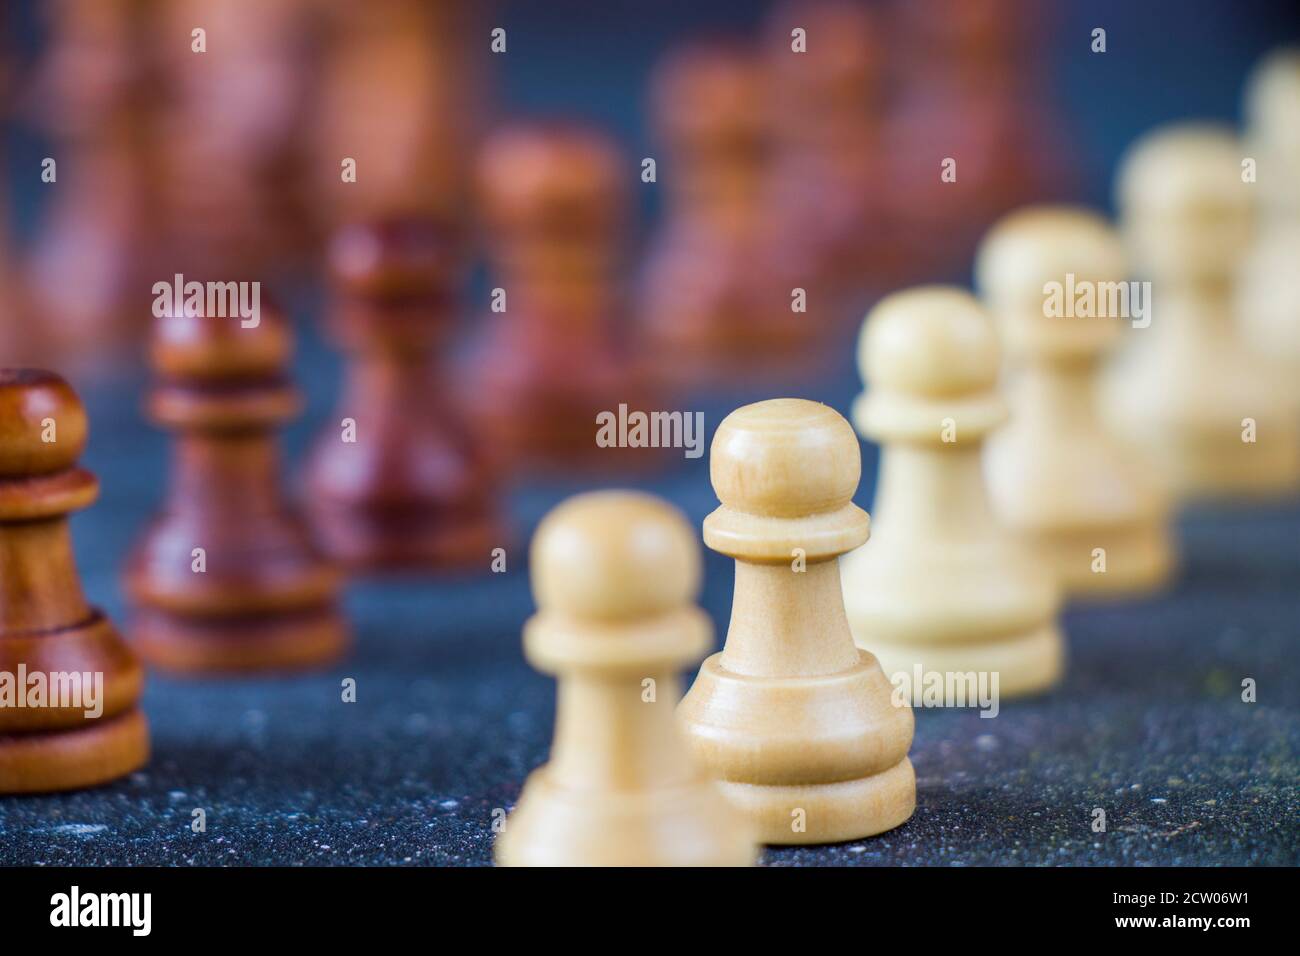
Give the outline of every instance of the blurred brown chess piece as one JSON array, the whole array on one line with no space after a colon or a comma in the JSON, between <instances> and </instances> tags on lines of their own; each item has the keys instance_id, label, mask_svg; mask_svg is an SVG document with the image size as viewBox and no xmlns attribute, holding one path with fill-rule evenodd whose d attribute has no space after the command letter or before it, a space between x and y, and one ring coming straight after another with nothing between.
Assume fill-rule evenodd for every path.
<instances>
[{"instance_id":1,"label":"blurred brown chess piece","mask_svg":"<svg viewBox=\"0 0 1300 956\"><path fill-rule=\"evenodd\" d=\"M52 372L0 369L0 673L28 675L19 692L27 694L32 676L42 675L49 684L56 676L81 700L59 701L58 706L0 707L0 794L65 790L101 784L136 770L149 758L148 726L138 704L144 680L143 668L107 618L85 600L74 563L67 514L91 505L99 493L96 477L76 465L88 437L85 409L69 385ZM94 678L97 686L76 694L77 687Z\"/></svg>"},{"instance_id":2,"label":"blurred brown chess piece","mask_svg":"<svg viewBox=\"0 0 1300 956\"><path fill-rule=\"evenodd\" d=\"M765 197L771 145L766 107L765 67L760 53L739 41L702 40L675 51L657 66L650 95L653 121L666 154L657 176L667 195L662 223L651 243L638 291L638 314L654 362L676 384L694 386L777 375L810 363L826 320L814 296L808 311L796 311L798 290L807 291L807 275L775 249L772 218Z\"/></svg>"},{"instance_id":3,"label":"blurred brown chess piece","mask_svg":"<svg viewBox=\"0 0 1300 956\"><path fill-rule=\"evenodd\" d=\"M368 0L363 5L347 0L326 0L327 23L320 88L313 125L314 186L319 214L329 229L358 222L421 214L462 217L473 152L484 112L486 71L481 60L487 53L487 33L478 33L479 11L466 0Z\"/></svg>"},{"instance_id":4,"label":"blurred brown chess piece","mask_svg":"<svg viewBox=\"0 0 1300 956\"><path fill-rule=\"evenodd\" d=\"M334 419L317 440L307 471L307 501L322 541L331 555L356 568L444 567L489 561L492 545L501 543L492 486L483 452L457 414L441 361L455 322L463 243L455 227L428 218L344 227L331 243L330 263L335 299L329 314L330 331L346 355L345 381Z\"/></svg>"},{"instance_id":5,"label":"blurred brown chess piece","mask_svg":"<svg viewBox=\"0 0 1300 956\"><path fill-rule=\"evenodd\" d=\"M997 217L1024 203L1071 199L1076 177L1050 95L1041 57L1036 53L1052 23L1048 6L1023 0L926 0L892 3L891 53L896 88L886 128L886 154L892 159L885 195L894 207L894 242L904 248L922 276L965 278L977 241Z\"/></svg>"},{"instance_id":6,"label":"blurred brown chess piece","mask_svg":"<svg viewBox=\"0 0 1300 956\"><path fill-rule=\"evenodd\" d=\"M319 4L314 0L260 0L256 3L230 3L219 0L173 0L155 6L150 29L151 51L166 82L158 119L159 189L168 240L168 279L173 271L190 271L224 279L265 278L301 262L314 239L313 205L308 185L310 96L317 79Z\"/></svg>"},{"instance_id":7,"label":"blurred brown chess piece","mask_svg":"<svg viewBox=\"0 0 1300 956\"><path fill-rule=\"evenodd\" d=\"M136 548L126 574L127 589L135 608L131 628L135 646L151 664L182 672L249 671L310 666L337 659L348 642L348 627L338 606L339 574L313 548L305 525L283 497L277 429L297 415L302 401L287 375L293 344L288 323L274 308L262 306L257 325L248 327L238 318L205 317L174 308L157 321L151 353L158 380L148 399L150 417L176 434L170 488L163 509Z\"/></svg>"},{"instance_id":8,"label":"blurred brown chess piece","mask_svg":"<svg viewBox=\"0 0 1300 956\"><path fill-rule=\"evenodd\" d=\"M29 311L23 300L24 286L21 273L15 268L15 246L12 234L11 208L6 195L0 193L0 301L5 304L0 310L0 354L9 365L34 366L44 364L45 357L35 335ZM0 9L0 136L6 134L14 112L13 73L10 37L9 11ZM12 172L8 162L9 144L6 138L0 145L0 182L9 183Z\"/></svg>"},{"instance_id":9,"label":"blurred brown chess piece","mask_svg":"<svg viewBox=\"0 0 1300 956\"><path fill-rule=\"evenodd\" d=\"M470 410L489 438L491 449L508 461L542 465L625 464L647 457L634 449L598 447L596 417L621 405L647 412L656 407L645 369L633 360L626 346L627 320L623 281L629 185L636 168L606 135L583 126L534 122L505 127L491 137L480 154L478 177L486 241L495 270L493 300L502 314L485 319L488 328L467 393Z\"/></svg>"},{"instance_id":10,"label":"blurred brown chess piece","mask_svg":"<svg viewBox=\"0 0 1300 956\"><path fill-rule=\"evenodd\" d=\"M25 177L52 176L48 182L31 187L49 190L46 214L26 264L30 301L26 323L50 358L90 370L141 349L148 330L143 320L156 270L156 217L151 197L155 176L150 124L154 74L141 50L148 4L135 0L58 0L46 7L52 35L35 83L30 111L54 141L53 166L26 172Z\"/></svg>"},{"instance_id":11,"label":"blurred brown chess piece","mask_svg":"<svg viewBox=\"0 0 1300 956\"><path fill-rule=\"evenodd\" d=\"M859 0L791 0L773 8L766 25L766 49L771 78L771 123L777 150L772 173L773 215L777 223L781 255L814 283L818 296L849 297L847 305L867 290L895 285L900 278L902 250L895 241L888 197L887 165L882 142L885 86L884 45L878 12ZM855 330L861 313L852 307L835 309Z\"/></svg>"},{"instance_id":12,"label":"blurred brown chess piece","mask_svg":"<svg viewBox=\"0 0 1300 956\"><path fill-rule=\"evenodd\" d=\"M346 357L345 378L334 420L318 439L307 468L307 501L322 542L332 555L356 569L424 568L486 563L500 535L486 456L459 415L442 360L459 315L460 288L465 277L468 176L482 97L477 50L486 51L486 36L474 37L475 10L460 0L431 4L408 0L377 0L368 4L333 3L316 143L320 159L319 201L332 232L327 254L333 297L326 323Z\"/></svg>"}]
</instances>

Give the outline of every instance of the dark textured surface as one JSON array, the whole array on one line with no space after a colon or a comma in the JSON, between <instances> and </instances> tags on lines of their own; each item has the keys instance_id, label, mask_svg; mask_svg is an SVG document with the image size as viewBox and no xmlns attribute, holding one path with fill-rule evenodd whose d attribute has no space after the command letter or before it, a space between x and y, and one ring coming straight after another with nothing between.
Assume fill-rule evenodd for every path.
<instances>
[{"instance_id":1,"label":"dark textured surface","mask_svg":"<svg viewBox=\"0 0 1300 956\"><path fill-rule=\"evenodd\" d=\"M154 734L154 757L147 769L115 785L86 793L36 798L0 798L0 862L30 864L483 864L490 861L493 809L511 807L523 778L547 754L553 713L553 686L521 660L519 630L531 607L522 541L545 509L578 485L521 487L511 498L518 531L505 574L358 584L348 596L358 639L351 661L320 674L289 679L182 682L153 677L144 702ZM872 840L826 848L766 850L767 864L1300 864L1300 507L1192 513L1181 519L1187 566L1178 589L1166 598L1121 606L1070 610L1066 620L1072 658L1067 681L1054 694L1032 701L1007 703L993 720L968 712L919 711L913 757L919 780L919 811L905 827ZM101 474L105 493L99 505L73 520L86 591L123 622L118 579L121 559L162 488L165 441L137 418L138 380L83 388L93 423L87 463ZM713 505L705 457L645 484L680 504L697 523ZM313 346L299 361L313 412L291 435L292 460L329 405L332 361ZM730 563L710 554L704 603L721 630L732 593ZM800 392L845 407L854 390L852 371L843 368L830 388ZM867 447L861 503L869 504L875 452ZM710 435L732 401L705 405ZM1242 678L1258 681L1258 703L1240 701ZM341 702L340 681L357 679L358 702ZM1108 833L1091 832L1092 810L1105 809ZM207 813L206 834L189 830L195 807Z\"/></svg>"}]
</instances>

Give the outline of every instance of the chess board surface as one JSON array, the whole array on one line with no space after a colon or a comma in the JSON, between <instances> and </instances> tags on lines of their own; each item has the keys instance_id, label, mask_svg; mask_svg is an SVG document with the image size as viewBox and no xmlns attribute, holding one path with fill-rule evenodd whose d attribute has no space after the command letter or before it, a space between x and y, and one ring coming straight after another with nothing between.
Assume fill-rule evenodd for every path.
<instances>
[{"instance_id":1,"label":"chess board surface","mask_svg":"<svg viewBox=\"0 0 1300 956\"><path fill-rule=\"evenodd\" d=\"M544 761L553 730L554 684L523 661L519 628L533 609L522 542L547 510L568 495L597 485L556 482L521 487L508 500L520 535L508 547L507 573L458 576L355 583L346 593L357 641L348 661L311 675L282 678L179 680L151 674L143 701L153 732L153 756L147 768L109 787L79 793L0 799L0 843L7 863L126 865L489 865L494 809L511 810L525 776ZM1300 862L1296 773L1300 719L1300 501L1290 506L1188 512L1177 524L1187 563L1175 590L1165 597L1111 607L1069 607L1064 617L1070 661L1064 684L1045 697L1004 702L996 720L975 711L918 710L912 756L918 779L918 811L902 828L866 840L828 846L763 849L765 865L1294 865ZM85 463L102 477L102 503L72 518L79 563L89 597L121 620L120 561L162 490L167 441L160 431L136 428L142 384L135 378L81 388L93 423ZM309 394L309 413L288 434L295 461L330 406L334 359L307 329L296 369ZM707 476L707 457L634 485L674 500L697 525L716 504ZM731 605L732 561L707 551L702 603L722 637ZM821 388L797 392L844 409L861 386L845 355L845 366ZM876 456L866 444L859 505L871 505ZM706 405L709 437L726 412L752 395ZM1240 701L1242 677L1257 680L1258 703ZM357 679L357 702L341 702L341 680ZM1107 833L1091 832L1092 810L1106 809ZM207 833L190 832L193 809L207 812Z\"/></svg>"}]
</instances>

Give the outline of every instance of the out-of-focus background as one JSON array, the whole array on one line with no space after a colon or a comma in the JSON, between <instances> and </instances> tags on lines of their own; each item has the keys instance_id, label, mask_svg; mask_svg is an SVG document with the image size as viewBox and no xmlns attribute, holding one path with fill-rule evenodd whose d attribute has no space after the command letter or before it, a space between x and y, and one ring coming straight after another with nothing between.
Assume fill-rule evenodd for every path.
<instances>
[{"instance_id":1,"label":"out-of-focus background","mask_svg":"<svg viewBox=\"0 0 1300 956\"><path fill-rule=\"evenodd\" d=\"M293 376L308 398L304 416L287 430L286 485L298 492L310 439L337 418L343 358L322 330L331 308L329 243L342 227L399 219L429 222L460 243L467 264L446 376L470 376L460 396L475 405L473 347L497 319L488 306L503 266L527 270L531 237L570 237L510 185L519 170L546 169L542 192L597 236L584 250L604 273L603 236L627 247L602 280L628 291L617 323L665 409L703 410L709 434L737 403L787 393L823 400L844 412L861 386L848 345L868 304L891 288L933 280L969 281L974 242L1002 211L1038 199L1075 199L1109 212L1118 158L1142 132L1178 118L1240 122L1243 82L1263 54L1300 38L1296 5L1258 0L1043 1L901 0L842 4L835 53L804 87L767 69L804 7L753 2L449 3L406 0L28 0L5 4L1 84L7 237L0 244L0 343L6 363L50 363L79 387L92 423L85 463L102 479L101 503L72 520L82 578L92 600L123 621L122 562L166 489L171 438L143 417L152 283L172 277L259 281L292 312L299 341ZM531 609L524 545L542 514L568 493L611 484L643 486L672 500L697 524L715 505L704 459L686 461L677 449L654 469L610 476L506 466L509 571L355 583L346 600L358 637L350 660L316 676L187 682L154 674L145 699L156 753L150 767L115 786L86 793L0 801L0 861L58 863L482 863L490 860L492 810L508 806L549 745L553 686L521 661L518 630ZM1246 513L1201 510L1179 525L1186 565L1177 592L1159 600L1066 613L1074 665L1060 692L981 721L974 712L920 714L915 752L921 795L917 817L898 833L847 846L767 851L772 863L1293 863L1300 857L1295 826L1296 680L1244 716L1235 704L1238 675L1295 670L1297 553L1295 509L1273 506ZM495 206L483 201L478 139L529 116L579 125L598 140L499 141ZM789 287L806 284L817 341L782 345L791 330L760 320L767 277L788 317ZM709 553L702 602L722 635L730 608L731 562ZM735 313L716 344L681 304L703 298ZM951 148L961 159L959 200L937 192L938 161ZM810 357L760 377L746 351ZM686 361L698 344L742 358L739 369ZM1089 808L1106 804L1115 823L1104 841L1086 833ZM872 503L877 449L865 443L860 504ZM193 806L209 807L210 837L195 840L187 826ZM557 360L576 381L592 368L576 347ZM510 337L484 342L488 363L513 356ZM340 677L359 679L358 704L338 706ZM358 156L358 183L340 182L340 156ZM604 147L622 151L609 186ZM641 181L645 157L657 160L657 182ZM57 160L57 182L41 181L45 158ZM195 27L206 29L206 53L191 50ZM1105 53L1092 52L1094 28L1105 29ZM505 52L492 53L493 29L504 29ZM755 194L773 212L752 218Z\"/></svg>"}]
</instances>

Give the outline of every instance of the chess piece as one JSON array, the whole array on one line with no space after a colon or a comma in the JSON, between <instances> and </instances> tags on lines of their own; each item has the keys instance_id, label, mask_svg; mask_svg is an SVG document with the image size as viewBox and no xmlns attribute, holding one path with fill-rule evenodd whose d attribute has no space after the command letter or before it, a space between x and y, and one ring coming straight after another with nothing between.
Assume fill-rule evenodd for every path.
<instances>
[{"instance_id":1,"label":"chess piece","mask_svg":"<svg viewBox=\"0 0 1300 956\"><path fill-rule=\"evenodd\" d=\"M895 283L902 264L891 224L882 131L885 84L882 33L878 12L856 0L795 0L777 5L769 15L767 51L774 157L771 173L773 210L781 256L795 263L822 295L855 296L882 282ZM855 308L836 310L845 316L861 315Z\"/></svg>"},{"instance_id":2,"label":"chess piece","mask_svg":"<svg viewBox=\"0 0 1300 956\"><path fill-rule=\"evenodd\" d=\"M491 548L501 542L494 510L492 485L482 451L456 413L439 366L442 349L454 323L455 287L460 275L461 244L453 227L431 218L352 225L339 230L330 247L330 263L336 300L329 316L332 334L347 354L342 395L333 421L318 438L307 467L307 506L327 553L357 569L435 568L489 561Z\"/></svg>"},{"instance_id":3,"label":"chess piece","mask_svg":"<svg viewBox=\"0 0 1300 956\"><path fill-rule=\"evenodd\" d=\"M973 296L955 287L922 287L888 296L868 314L860 341L859 364L869 390L855 401L852 418L861 434L882 446L872 543L844 561L845 606L856 643L874 652L888 676L930 682L929 674L969 673L998 675L997 693L1004 697L1041 691L1059 679L1064 645L1056 620L1060 595L1047 567L994 519L986 494L980 459L985 436L1006 419L1006 408L998 392L999 344L990 320Z\"/></svg>"},{"instance_id":4,"label":"chess piece","mask_svg":"<svg viewBox=\"0 0 1300 956\"><path fill-rule=\"evenodd\" d=\"M596 442L598 414L617 411L620 404L647 412L656 406L646 375L624 348L625 316L621 275L630 165L613 142L596 130L561 124L520 124L500 129L485 145L478 165L485 233L495 270L493 299L502 304L479 353L475 374L467 389L470 412L490 438L488 446L510 464L609 464L640 456L635 450L602 448Z\"/></svg>"},{"instance_id":5,"label":"chess piece","mask_svg":"<svg viewBox=\"0 0 1300 956\"><path fill-rule=\"evenodd\" d=\"M691 602L700 585L700 556L690 528L680 513L656 497L634 492L597 492L574 497L553 510L539 526L531 548L532 583L539 611L524 627L525 652L535 667L558 676L557 722L550 762L531 775L495 846L498 863L509 865L749 865L756 859L753 835L716 786L689 758L671 711L679 694L678 670L703 656L712 642L709 619Z\"/></svg>"},{"instance_id":6,"label":"chess piece","mask_svg":"<svg viewBox=\"0 0 1300 956\"><path fill-rule=\"evenodd\" d=\"M1263 197L1259 204L1264 219L1274 218L1295 220L1300 217L1300 148L1300 46L1274 50L1255 67L1246 85L1245 108L1249 153L1259 163L1258 190Z\"/></svg>"},{"instance_id":7,"label":"chess piece","mask_svg":"<svg viewBox=\"0 0 1300 956\"><path fill-rule=\"evenodd\" d=\"M88 438L85 410L70 386L54 373L11 369L0 371L0 619L0 672L12 682L7 695L24 695L24 706L0 706L0 793L46 792L96 786L134 771L148 761L148 727L138 704L143 684L143 668L102 612L86 603L73 560L67 513L89 506L99 494L96 478L76 464ZM70 696L53 697L55 683L68 690ZM38 686L46 688L37 699L31 695Z\"/></svg>"},{"instance_id":8,"label":"chess piece","mask_svg":"<svg viewBox=\"0 0 1300 956\"><path fill-rule=\"evenodd\" d=\"M1101 361L1118 343L1129 316L1109 313L1105 289L1123 287L1128 272L1121 241L1103 217L1082 208L1037 205L1003 218L981 245L975 271L987 307L1001 327L1009 358L1011 421L990 437L984 461L994 510L1050 565L1068 595L1136 594L1156 588L1168 580L1172 562L1166 495L1138 458L1102 426L1095 387ZM1047 289L1087 290L1096 302L1078 315L1073 296L1064 314L1049 314Z\"/></svg>"},{"instance_id":9,"label":"chess piece","mask_svg":"<svg viewBox=\"0 0 1300 956\"><path fill-rule=\"evenodd\" d=\"M282 498L276 429L298 413L301 399L287 377L293 340L287 322L276 310L263 305L258 325L244 328L241 320L171 310L157 321L151 352L159 379L147 401L151 419L176 433L170 488L163 509L138 544L127 566L126 589L134 607L131 631L135 646L150 664L181 672L233 672L313 666L338 659L348 643L348 629L338 605L339 575L313 548L305 525Z\"/></svg>"},{"instance_id":10,"label":"chess piece","mask_svg":"<svg viewBox=\"0 0 1300 956\"><path fill-rule=\"evenodd\" d=\"M638 288L638 312L648 351L669 382L684 387L783 375L815 361L813 347L828 322L826 301L807 292L809 270L779 255L773 236L774 223L765 200L771 143L766 114L763 60L757 51L736 42L700 41L675 52L657 67L652 86L651 113L667 155L657 174L668 193L663 223L652 240Z\"/></svg>"},{"instance_id":11,"label":"chess piece","mask_svg":"<svg viewBox=\"0 0 1300 956\"><path fill-rule=\"evenodd\" d=\"M1228 128L1191 124L1159 129L1135 143L1121 165L1118 188L1123 230L1139 277L1150 281L1154 315L1149 328L1133 330L1131 345L1109 376L1103 393L1108 420L1146 453L1174 493L1184 499L1274 496L1292 491L1300 481L1300 429L1286 393L1245 345L1234 316L1234 282L1252 236L1254 183L1246 181L1242 145Z\"/></svg>"},{"instance_id":12,"label":"chess piece","mask_svg":"<svg viewBox=\"0 0 1300 956\"><path fill-rule=\"evenodd\" d=\"M139 303L147 301L155 260L153 199L154 159L150 109L152 74L148 61L137 54L143 30L144 6L132 0L61 0L46 7L51 19L51 41L34 86L33 118L58 146L49 157L56 165L41 167L51 198L25 262L29 314L27 324L40 329L45 354L92 373L134 354L146 332Z\"/></svg>"},{"instance_id":13,"label":"chess piece","mask_svg":"<svg viewBox=\"0 0 1300 956\"><path fill-rule=\"evenodd\" d=\"M907 755L913 735L913 715L906 701L894 702L891 686L872 653L855 647L845 616L838 557L867 540L869 518L850 501L860 478L860 452L851 427L828 406L797 399L778 399L745 406L731 413L719 426L711 447L710 474L721 506L704 520L704 540L709 547L737 560L734 603L724 651L707 658L678 712L696 759L722 781L724 792L759 831L762 842L777 844L827 843L862 838L901 825L915 809L915 775Z\"/></svg>"},{"instance_id":14,"label":"chess piece","mask_svg":"<svg viewBox=\"0 0 1300 956\"><path fill-rule=\"evenodd\" d=\"M162 273L199 272L237 280L284 271L303 261L314 240L313 202L305 186L316 157L307 157L310 94L317 82L318 58L313 20L320 11L319 0L260 0L255 4L225 3L218 0L174 0L153 6L148 52L155 57L167 94L158 108L157 186L166 237L169 268Z\"/></svg>"},{"instance_id":15,"label":"chess piece","mask_svg":"<svg viewBox=\"0 0 1300 956\"><path fill-rule=\"evenodd\" d=\"M1259 173L1256 188L1259 228L1243 263L1238 285L1237 312L1245 338L1263 365L1277 376L1277 386L1295 405L1300 406L1300 272L1294 265L1300 258L1300 47L1275 51L1256 67L1247 86L1246 105L1249 156L1257 158Z\"/></svg>"},{"instance_id":16,"label":"chess piece","mask_svg":"<svg viewBox=\"0 0 1300 956\"><path fill-rule=\"evenodd\" d=\"M880 188L892 210L892 242L902 250L914 280L966 280L968 266L978 241L997 218L1024 203L1063 199L1071 194L1078 175L1070 161L1071 145L1060 121L1064 111L1051 102L1041 51L1049 48L1051 5L1022 0L932 0L926 3L892 3L894 23L889 46L896 65L896 89L882 133L890 166Z\"/></svg>"},{"instance_id":17,"label":"chess piece","mask_svg":"<svg viewBox=\"0 0 1300 956\"><path fill-rule=\"evenodd\" d=\"M321 175L316 185L318 214L330 233L356 222L427 217L461 219L469 192L471 158L485 107L486 77L482 62L488 54L487 28L482 25L483 5L462 0L368 0L363 5L347 0L326 0L326 39L314 120L313 168Z\"/></svg>"}]
</instances>

